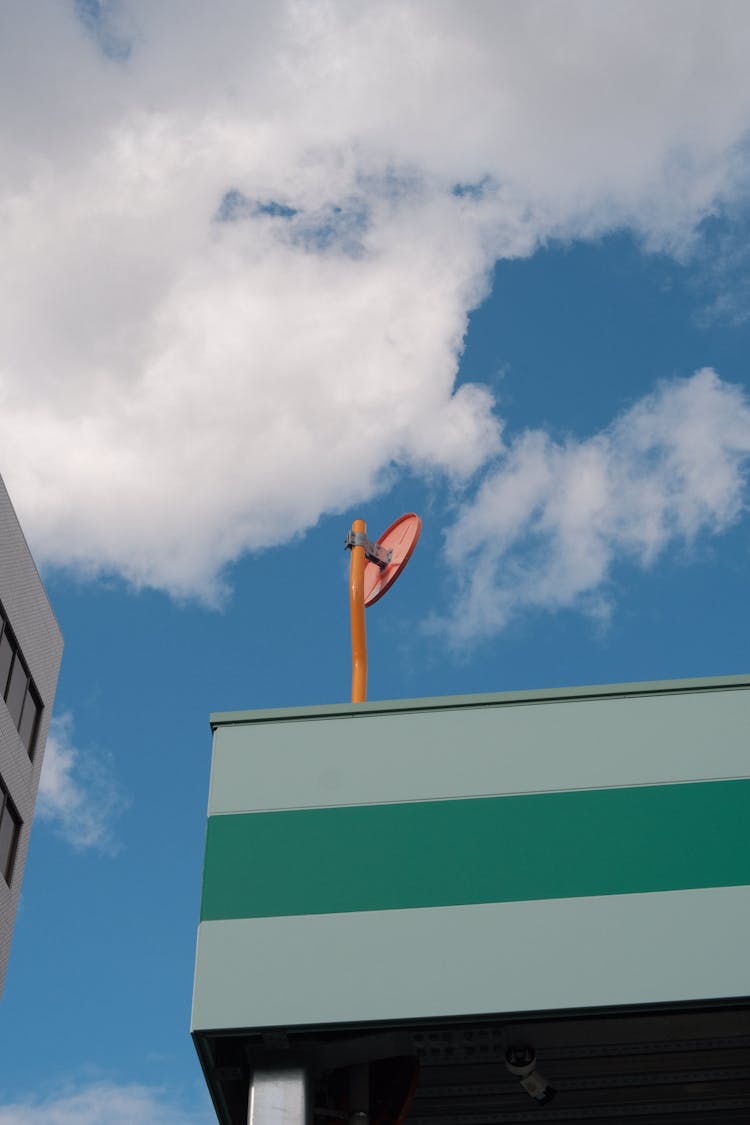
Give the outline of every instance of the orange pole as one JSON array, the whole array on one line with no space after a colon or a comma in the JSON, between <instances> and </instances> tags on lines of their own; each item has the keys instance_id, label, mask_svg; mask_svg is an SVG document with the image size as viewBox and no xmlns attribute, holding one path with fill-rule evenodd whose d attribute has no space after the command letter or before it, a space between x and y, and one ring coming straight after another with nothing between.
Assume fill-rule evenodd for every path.
<instances>
[{"instance_id":1,"label":"orange pole","mask_svg":"<svg viewBox=\"0 0 750 1125\"><path fill-rule=\"evenodd\" d=\"M367 657L364 590L365 551L363 546L355 546L351 549L350 572L350 606L352 653L352 689L351 698L352 702L362 702L366 700L367 682ZM352 532L366 533L366 524L364 520L353 520Z\"/></svg>"}]
</instances>

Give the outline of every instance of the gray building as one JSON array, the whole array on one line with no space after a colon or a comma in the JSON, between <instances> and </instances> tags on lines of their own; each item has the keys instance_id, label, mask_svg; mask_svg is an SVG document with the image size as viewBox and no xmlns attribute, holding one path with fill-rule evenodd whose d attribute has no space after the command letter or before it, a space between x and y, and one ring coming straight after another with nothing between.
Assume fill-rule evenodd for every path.
<instances>
[{"instance_id":1,"label":"gray building","mask_svg":"<svg viewBox=\"0 0 750 1125\"><path fill-rule=\"evenodd\" d=\"M0 696L0 882L0 992L3 985L23 874L31 826L63 646L63 639L23 533L3 482L0 477Z\"/></svg>"}]
</instances>

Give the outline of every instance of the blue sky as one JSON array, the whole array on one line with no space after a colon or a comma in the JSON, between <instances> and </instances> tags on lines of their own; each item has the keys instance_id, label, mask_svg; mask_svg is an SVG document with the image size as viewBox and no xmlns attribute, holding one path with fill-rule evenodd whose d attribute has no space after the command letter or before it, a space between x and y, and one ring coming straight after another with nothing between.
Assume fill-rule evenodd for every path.
<instances>
[{"instance_id":1,"label":"blue sky","mask_svg":"<svg viewBox=\"0 0 750 1125\"><path fill-rule=\"evenodd\" d=\"M451 4L211 5L122 3L41 4L8 11L1 106L4 289L0 360L0 468L26 530L67 641L52 732L1 1013L0 1125L181 1124L211 1120L188 1028L210 753L209 711L345 701L349 686L346 529L358 515L375 535L405 510L422 514L424 535L402 579L368 615L371 699L739 673L747 670L750 419L749 153L750 19L744 4L655 3L648 29L629 4Z\"/></svg>"}]
</instances>

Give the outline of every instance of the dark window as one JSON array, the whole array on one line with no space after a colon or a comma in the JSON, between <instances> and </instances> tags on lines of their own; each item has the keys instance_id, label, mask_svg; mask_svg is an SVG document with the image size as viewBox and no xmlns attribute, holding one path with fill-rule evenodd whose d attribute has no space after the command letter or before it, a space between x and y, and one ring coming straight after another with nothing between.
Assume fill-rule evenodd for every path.
<instances>
[{"instance_id":1,"label":"dark window","mask_svg":"<svg viewBox=\"0 0 750 1125\"><path fill-rule=\"evenodd\" d=\"M16 726L19 726L29 679L21 661L20 654L16 652L6 692L6 703Z\"/></svg>"},{"instance_id":2,"label":"dark window","mask_svg":"<svg viewBox=\"0 0 750 1125\"><path fill-rule=\"evenodd\" d=\"M31 757L33 756L34 744L43 705L4 610L0 605L0 693Z\"/></svg>"},{"instance_id":3,"label":"dark window","mask_svg":"<svg viewBox=\"0 0 750 1125\"><path fill-rule=\"evenodd\" d=\"M31 682L28 688L18 730L30 755L33 748L41 706L38 696Z\"/></svg>"},{"instance_id":4,"label":"dark window","mask_svg":"<svg viewBox=\"0 0 750 1125\"><path fill-rule=\"evenodd\" d=\"M0 872L8 885L10 884L20 830L22 822L15 808L1 779L0 780Z\"/></svg>"},{"instance_id":5,"label":"dark window","mask_svg":"<svg viewBox=\"0 0 750 1125\"><path fill-rule=\"evenodd\" d=\"M0 694L4 697L13 656L13 647L6 628L4 628L0 637ZM2 624L4 627L5 623L3 620Z\"/></svg>"}]
</instances>

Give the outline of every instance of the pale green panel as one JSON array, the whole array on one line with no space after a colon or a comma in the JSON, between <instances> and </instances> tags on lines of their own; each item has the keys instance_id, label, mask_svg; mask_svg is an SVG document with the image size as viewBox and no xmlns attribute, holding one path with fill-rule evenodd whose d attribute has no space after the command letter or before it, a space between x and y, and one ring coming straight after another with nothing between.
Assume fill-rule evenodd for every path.
<instances>
[{"instance_id":1,"label":"pale green panel","mask_svg":"<svg viewBox=\"0 0 750 1125\"><path fill-rule=\"evenodd\" d=\"M605 688L599 697L504 697L498 703L452 704L450 698L426 705L399 703L399 710L324 715L319 707L313 716L284 719L284 712L275 713L272 721L253 721L251 713L216 729L209 804L209 814L538 792L749 777L750 687L727 686L718 680L716 690L662 689L636 694Z\"/></svg>"},{"instance_id":2,"label":"pale green panel","mask_svg":"<svg viewBox=\"0 0 750 1125\"><path fill-rule=\"evenodd\" d=\"M750 962L746 954L750 926L750 887L738 887L605 897L201 923L199 929L192 1030L244 1028L441 1017L710 999L750 995Z\"/></svg>"}]
</instances>

